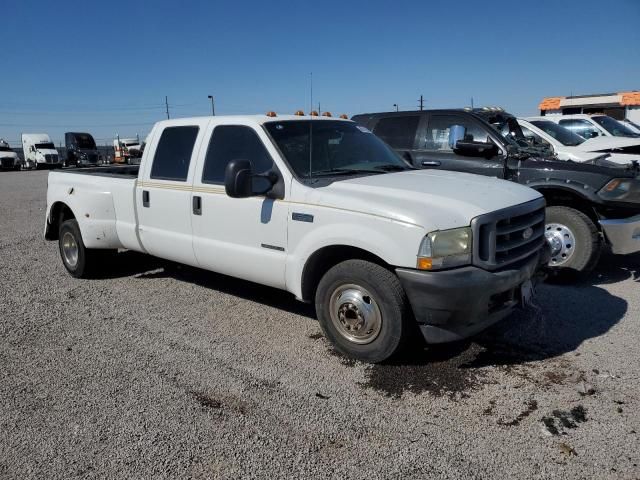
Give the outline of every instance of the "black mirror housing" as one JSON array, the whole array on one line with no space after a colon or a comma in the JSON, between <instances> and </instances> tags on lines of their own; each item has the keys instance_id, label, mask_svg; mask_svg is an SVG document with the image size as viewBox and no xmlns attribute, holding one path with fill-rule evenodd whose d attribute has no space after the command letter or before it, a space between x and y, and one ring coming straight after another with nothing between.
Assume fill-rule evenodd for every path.
<instances>
[{"instance_id":1,"label":"black mirror housing","mask_svg":"<svg viewBox=\"0 0 640 480\"><path fill-rule=\"evenodd\" d=\"M252 166L249 160L239 159L241 160L233 160L228 163L225 170L225 190L228 196L234 198L247 198L253 195L252 186L252 179L253 175Z\"/></svg>"},{"instance_id":2,"label":"black mirror housing","mask_svg":"<svg viewBox=\"0 0 640 480\"><path fill-rule=\"evenodd\" d=\"M273 171L258 175L253 172L252 166L250 161L245 159L231 160L225 168L225 190L228 196L234 198L247 198L252 196L269 194L278 183L280 177ZM260 180L267 183L263 188L258 187L254 188L254 180ZM276 198L282 198L282 191L274 192Z\"/></svg>"},{"instance_id":3,"label":"black mirror housing","mask_svg":"<svg viewBox=\"0 0 640 480\"><path fill-rule=\"evenodd\" d=\"M458 141L454 150L454 152L461 155L490 158L495 155L498 151L497 147L493 142L460 141Z\"/></svg>"}]
</instances>

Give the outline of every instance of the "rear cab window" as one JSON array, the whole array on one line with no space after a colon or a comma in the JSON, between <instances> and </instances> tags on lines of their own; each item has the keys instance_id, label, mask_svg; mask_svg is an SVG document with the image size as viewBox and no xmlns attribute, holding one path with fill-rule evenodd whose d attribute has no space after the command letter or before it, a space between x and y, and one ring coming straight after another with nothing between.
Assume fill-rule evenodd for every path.
<instances>
[{"instance_id":1,"label":"rear cab window","mask_svg":"<svg viewBox=\"0 0 640 480\"><path fill-rule=\"evenodd\" d=\"M199 126L175 126L168 127L163 130L155 152L151 168L150 178L162 180L179 181L185 182L187 178L193 150L199 130Z\"/></svg>"},{"instance_id":2,"label":"rear cab window","mask_svg":"<svg viewBox=\"0 0 640 480\"><path fill-rule=\"evenodd\" d=\"M393 148L398 149L414 149L416 135L420 121L420 115L409 115L399 116L394 116L382 118L375 124L372 132Z\"/></svg>"}]
</instances>

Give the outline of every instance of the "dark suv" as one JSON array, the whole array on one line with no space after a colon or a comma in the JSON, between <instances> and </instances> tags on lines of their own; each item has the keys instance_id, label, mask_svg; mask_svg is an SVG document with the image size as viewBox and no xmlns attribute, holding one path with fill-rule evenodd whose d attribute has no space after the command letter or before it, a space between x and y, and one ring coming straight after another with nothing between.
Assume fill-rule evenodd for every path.
<instances>
[{"instance_id":1,"label":"dark suv","mask_svg":"<svg viewBox=\"0 0 640 480\"><path fill-rule=\"evenodd\" d=\"M626 254L640 251L640 174L637 163L625 167L609 162L604 158L582 163L556 160L548 148L528 143L514 116L499 109L444 109L423 111L389 112L356 115L352 119L370 130L385 141L413 166L419 168L436 168L493 176L517 182L531 187L541 192L547 201L546 236L552 248L551 268L558 274L567 276L590 271L597 264L603 244L608 244L615 254Z\"/></svg>"}]
</instances>

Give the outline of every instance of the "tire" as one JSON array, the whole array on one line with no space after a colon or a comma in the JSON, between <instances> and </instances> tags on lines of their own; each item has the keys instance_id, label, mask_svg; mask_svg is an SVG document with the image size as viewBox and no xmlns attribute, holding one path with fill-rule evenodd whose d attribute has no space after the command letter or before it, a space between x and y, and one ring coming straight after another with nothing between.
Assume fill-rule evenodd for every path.
<instances>
[{"instance_id":1,"label":"tire","mask_svg":"<svg viewBox=\"0 0 640 480\"><path fill-rule=\"evenodd\" d=\"M63 221L60 227L59 232L59 248L60 254L63 264L67 270L73 277L80 278L89 278L94 276L102 262L101 261L110 250L105 250L87 249L84 245L78 224L75 219Z\"/></svg>"},{"instance_id":2,"label":"tire","mask_svg":"<svg viewBox=\"0 0 640 480\"><path fill-rule=\"evenodd\" d=\"M377 363L387 360L402 349L408 335L411 316L408 300L397 276L381 266L364 260L347 260L336 265L327 271L320 281L315 296L316 311L323 334L332 343L336 350L348 357L369 363Z\"/></svg>"},{"instance_id":3,"label":"tire","mask_svg":"<svg viewBox=\"0 0 640 480\"><path fill-rule=\"evenodd\" d=\"M545 234L552 246L552 257L549 263L549 267L555 276L569 279L584 275L592 271L597 264L602 250L602 241L598 229L592 220L583 213L570 207L554 206L546 208L546 221Z\"/></svg>"}]
</instances>

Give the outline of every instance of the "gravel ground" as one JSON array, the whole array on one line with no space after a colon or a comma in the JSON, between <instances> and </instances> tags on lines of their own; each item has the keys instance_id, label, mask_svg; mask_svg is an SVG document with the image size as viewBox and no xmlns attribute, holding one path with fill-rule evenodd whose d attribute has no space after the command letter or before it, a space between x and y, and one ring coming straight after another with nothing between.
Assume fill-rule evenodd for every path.
<instances>
[{"instance_id":1,"label":"gravel ground","mask_svg":"<svg viewBox=\"0 0 640 480\"><path fill-rule=\"evenodd\" d=\"M1 172L0 181L0 478L35 478L105 477L116 478L308 478L640 478L640 341L640 256L602 258L602 267L580 286L542 286L539 290L539 308L515 314L472 342L420 352L393 365L368 366L335 355L322 337L312 309L282 292L198 270L169 267L159 260L129 252L121 253L102 280L76 280L65 273L55 244L42 239L47 172Z\"/></svg>"}]
</instances>

